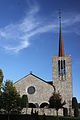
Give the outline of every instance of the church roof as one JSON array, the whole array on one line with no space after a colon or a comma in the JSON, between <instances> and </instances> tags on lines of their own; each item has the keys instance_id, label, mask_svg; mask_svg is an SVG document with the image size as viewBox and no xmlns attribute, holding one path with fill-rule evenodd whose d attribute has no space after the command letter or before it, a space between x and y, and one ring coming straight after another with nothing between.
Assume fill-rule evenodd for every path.
<instances>
[{"instance_id":1,"label":"church roof","mask_svg":"<svg viewBox=\"0 0 80 120\"><path fill-rule=\"evenodd\" d=\"M29 76L30 75L31 75L39 79L48 84L53 85L53 81L46 81L39 77L35 75L31 72L30 73L19 80L14 83L14 84L23 79Z\"/></svg>"},{"instance_id":2,"label":"church roof","mask_svg":"<svg viewBox=\"0 0 80 120\"><path fill-rule=\"evenodd\" d=\"M48 84L53 85L53 81L47 81Z\"/></svg>"},{"instance_id":3,"label":"church roof","mask_svg":"<svg viewBox=\"0 0 80 120\"><path fill-rule=\"evenodd\" d=\"M61 23L61 16L59 16L60 22L60 28L59 41L59 57L64 57L64 51L63 40L62 36Z\"/></svg>"}]
</instances>

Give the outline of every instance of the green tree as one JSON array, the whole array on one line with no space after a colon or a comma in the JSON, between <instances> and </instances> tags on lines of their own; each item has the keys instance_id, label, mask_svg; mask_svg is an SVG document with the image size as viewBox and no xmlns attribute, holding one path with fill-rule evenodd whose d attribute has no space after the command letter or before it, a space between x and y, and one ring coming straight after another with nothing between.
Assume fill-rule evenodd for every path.
<instances>
[{"instance_id":1,"label":"green tree","mask_svg":"<svg viewBox=\"0 0 80 120\"><path fill-rule=\"evenodd\" d=\"M72 108L75 109L79 108L79 107L76 97L73 97L72 100Z\"/></svg>"},{"instance_id":2,"label":"green tree","mask_svg":"<svg viewBox=\"0 0 80 120\"><path fill-rule=\"evenodd\" d=\"M79 106L79 105L77 101L77 99L78 98L74 97L72 99L72 107L74 110L74 116L77 117L79 116L79 110L78 112Z\"/></svg>"},{"instance_id":3,"label":"green tree","mask_svg":"<svg viewBox=\"0 0 80 120\"><path fill-rule=\"evenodd\" d=\"M80 108L80 103L78 104L79 106L79 110Z\"/></svg>"},{"instance_id":4,"label":"green tree","mask_svg":"<svg viewBox=\"0 0 80 120\"><path fill-rule=\"evenodd\" d=\"M63 114L64 116L68 116L68 109L67 108L63 108Z\"/></svg>"},{"instance_id":5,"label":"green tree","mask_svg":"<svg viewBox=\"0 0 80 120\"><path fill-rule=\"evenodd\" d=\"M0 110L1 112L1 108L3 107L2 101L3 103L2 98L2 93L1 91L0 100Z\"/></svg>"},{"instance_id":6,"label":"green tree","mask_svg":"<svg viewBox=\"0 0 80 120\"><path fill-rule=\"evenodd\" d=\"M74 111L74 116L77 117L79 116L79 113L78 108L75 108Z\"/></svg>"},{"instance_id":7,"label":"green tree","mask_svg":"<svg viewBox=\"0 0 80 120\"><path fill-rule=\"evenodd\" d=\"M55 108L57 113L57 117L58 115L58 110L63 107L63 105L67 104L64 102L66 101L62 102L62 98L59 92L58 93L54 92L52 96L50 97L49 102L49 107L51 108Z\"/></svg>"},{"instance_id":8,"label":"green tree","mask_svg":"<svg viewBox=\"0 0 80 120\"><path fill-rule=\"evenodd\" d=\"M23 95L21 101L21 106L22 110L24 108L26 108L26 112L27 114L28 103L28 99L27 95Z\"/></svg>"},{"instance_id":9,"label":"green tree","mask_svg":"<svg viewBox=\"0 0 80 120\"><path fill-rule=\"evenodd\" d=\"M2 84L4 76L1 68L0 71L0 111L2 107L2 91L1 93Z\"/></svg>"},{"instance_id":10,"label":"green tree","mask_svg":"<svg viewBox=\"0 0 80 120\"><path fill-rule=\"evenodd\" d=\"M7 113L13 112L16 111L18 113L20 111L21 105L21 98L19 94L14 86L12 81L8 80L5 82L5 85L3 87L2 99L3 103L2 102L3 106L3 109L5 109Z\"/></svg>"},{"instance_id":11,"label":"green tree","mask_svg":"<svg viewBox=\"0 0 80 120\"><path fill-rule=\"evenodd\" d=\"M4 76L1 68L0 71L0 96L1 94L1 88Z\"/></svg>"},{"instance_id":12,"label":"green tree","mask_svg":"<svg viewBox=\"0 0 80 120\"><path fill-rule=\"evenodd\" d=\"M28 107L28 99L27 95L23 95L21 101L21 107L24 108Z\"/></svg>"}]
</instances>

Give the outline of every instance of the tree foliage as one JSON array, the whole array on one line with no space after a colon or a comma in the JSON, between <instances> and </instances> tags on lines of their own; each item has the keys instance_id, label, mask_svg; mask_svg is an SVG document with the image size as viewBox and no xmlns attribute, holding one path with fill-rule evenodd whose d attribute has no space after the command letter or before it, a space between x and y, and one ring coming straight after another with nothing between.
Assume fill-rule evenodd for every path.
<instances>
[{"instance_id":1,"label":"tree foliage","mask_svg":"<svg viewBox=\"0 0 80 120\"><path fill-rule=\"evenodd\" d=\"M77 99L78 98L74 97L72 99L72 108L75 109L79 108L78 101L77 103Z\"/></svg>"},{"instance_id":2,"label":"tree foliage","mask_svg":"<svg viewBox=\"0 0 80 120\"><path fill-rule=\"evenodd\" d=\"M4 76L1 68L0 71L0 96L1 94L1 88Z\"/></svg>"},{"instance_id":3,"label":"tree foliage","mask_svg":"<svg viewBox=\"0 0 80 120\"><path fill-rule=\"evenodd\" d=\"M28 99L27 95L23 95L21 101L21 107L24 108L28 108Z\"/></svg>"},{"instance_id":4,"label":"tree foliage","mask_svg":"<svg viewBox=\"0 0 80 120\"><path fill-rule=\"evenodd\" d=\"M77 117L79 116L79 113L78 108L75 108L74 111L74 116Z\"/></svg>"},{"instance_id":5,"label":"tree foliage","mask_svg":"<svg viewBox=\"0 0 80 120\"><path fill-rule=\"evenodd\" d=\"M3 109L6 113L10 114L8 113L15 113L13 112L18 113L22 111L20 110L24 107L26 107L27 109L28 105L28 99L27 95L23 95L21 99L20 95L21 94L19 94L14 86L12 81L8 80L3 84L2 85L3 80L3 76L4 78L2 70L0 68L0 111L1 113ZM2 92L1 90L2 87Z\"/></svg>"},{"instance_id":6,"label":"tree foliage","mask_svg":"<svg viewBox=\"0 0 80 120\"><path fill-rule=\"evenodd\" d=\"M57 116L58 114L58 110L63 107L63 105L67 104L64 102L66 101L62 102L62 98L59 92L58 93L54 92L50 98L49 101L49 107L51 108L55 108L57 112Z\"/></svg>"},{"instance_id":7,"label":"tree foliage","mask_svg":"<svg viewBox=\"0 0 80 120\"><path fill-rule=\"evenodd\" d=\"M80 103L78 104L79 106L79 110L80 108Z\"/></svg>"},{"instance_id":8,"label":"tree foliage","mask_svg":"<svg viewBox=\"0 0 80 120\"><path fill-rule=\"evenodd\" d=\"M78 112L79 106L79 105L77 101L77 99L78 98L74 97L72 99L72 107L74 110L74 116L77 117L79 116L79 110Z\"/></svg>"},{"instance_id":9,"label":"tree foliage","mask_svg":"<svg viewBox=\"0 0 80 120\"><path fill-rule=\"evenodd\" d=\"M13 112L14 111L19 112L19 111L21 107L21 98L15 87L13 86L13 82L9 80L8 79L5 83L4 87L3 85L2 99L2 103L3 109L5 109L9 114L9 112Z\"/></svg>"},{"instance_id":10,"label":"tree foliage","mask_svg":"<svg viewBox=\"0 0 80 120\"><path fill-rule=\"evenodd\" d=\"M63 114L64 116L68 116L68 109L66 108L63 109Z\"/></svg>"}]
</instances>

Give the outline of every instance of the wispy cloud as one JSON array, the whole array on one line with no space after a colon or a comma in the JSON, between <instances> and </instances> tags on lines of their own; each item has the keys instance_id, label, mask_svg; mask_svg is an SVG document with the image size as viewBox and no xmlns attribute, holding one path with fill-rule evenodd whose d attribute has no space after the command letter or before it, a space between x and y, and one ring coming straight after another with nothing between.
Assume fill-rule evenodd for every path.
<instances>
[{"instance_id":1,"label":"wispy cloud","mask_svg":"<svg viewBox=\"0 0 80 120\"><path fill-rule=\"evenodd\" d=\"M67 33L71 32L69 33L74 33L78 35L80 35L79 28L80 30L80 14L79 13L75 14L74 13L70 13L69 16L64 17L64 19L62 23L63 25L63 32L69 32Z\"/></svg>"},{"instance_id":2,"label":"wispy cloud","mask_svg":"<svg viewBox=\"0 0 80 120\"><path fill-rule=\"evenodd\" d=\"M10 24L4 27L5 28L0 28L0 39L1 43L0 46L6 50L7 52L16 53L20 52L22 49L26 48L30 45L30 41L33 37L34 36L47 32L51 32L50 31L54 32L54 33L58 31L58 24L55 19L56 18L53 18L51 14L50 18L51 16L52 18L52 20L48 18L42 19L41 21L39 14L38 14L40 10L40 8L38 4L36 4L33 6L31 6L30 2L29 4L29 0L28 2L30 9L26 14L26 15L23 20L19 21L20 22L16 24L14 23L15 24ZM62 23L63 25L63 32L65 32L65 28L67 33L67 27L70 26L72 26L69 28L72 28L73 24L74 26L75 24L80 22L80 15L76 15L74 18L74 15L71 19L71 17L68 18L67 16L67 19L65 18ZM69 33L69 30L71 31L70 32L74 32L80 35L80 33L76 30L75 29L78 29L76 28L74 29L68 30Z\"/></svg>"}]
</instances>

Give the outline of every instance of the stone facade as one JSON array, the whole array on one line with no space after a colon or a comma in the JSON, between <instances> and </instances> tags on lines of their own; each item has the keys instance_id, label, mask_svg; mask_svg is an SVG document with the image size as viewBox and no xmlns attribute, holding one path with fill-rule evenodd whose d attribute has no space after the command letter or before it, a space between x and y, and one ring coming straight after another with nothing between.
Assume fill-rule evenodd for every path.
<instances>
[{"instance_id":1,"label":"stone facade","mask_svg":"<svg viewBox=\"0 0 80 120\"><path fill-rule=\"evenodd\" d=\"M32 74L30 74L28 75L15 83L14 85L19 93L20 93L21 97L23 94L27 94L28 95L28 99L29 103L32 103L39 106L43 103L48 103L49 99L53 92L54 91L53 86L44 81L36 76ZM34 92L32 91L28 91L28 90L31 86L35 88L35 92L33 93L28 93L30 92Z\"/></svg>"},{"instance_id":2,"label":"stone facade","mask_svg":"<svg viewBox=\"0 0 80 120\"><path fill-rule=\"evenodd\" d=\"M35 107L39 108L42 104L47 104L48 106L48 103L49 99L54 91L53 85L55 86L56 90L57 93L59 90L60 95L61 93L62 99L66 101L66 105L64 107L68 108L72 108L72 99L73 95L72 82L72 70L71 59L71 55L67 55L63 57L59 57L55 56L53 58L53 83L52 85L31 73L15 83L14 85L19 93L20 93L21 96L25 94L29 95L28 96L28 100L30 104L31 103L35 105ZM65 61L65 74L61 75L59 75L59 70L58 61L62 61L61 60Z\"/></svg>"},{"instance_id":3,"label":"stone facade","mask_svg":"<svg viewBox=\"0 0 80 120\"><path fill-rule=\"evenodd\" d=\"M73 95L72 80L72 70L71 59L71 55L67 55L63 57L59 57L55 56L53 58L53 83L56 88L57 93L59 90L60 95L61 93L62 99L66 101L66 103L65 107L67 108L71 108L72 106L72 99ZM61 75L59 75L59 70L58 61L61 60L59 61L63 60L64 61L65 59L65 74Z\"/></svg>"}]
</instances>

